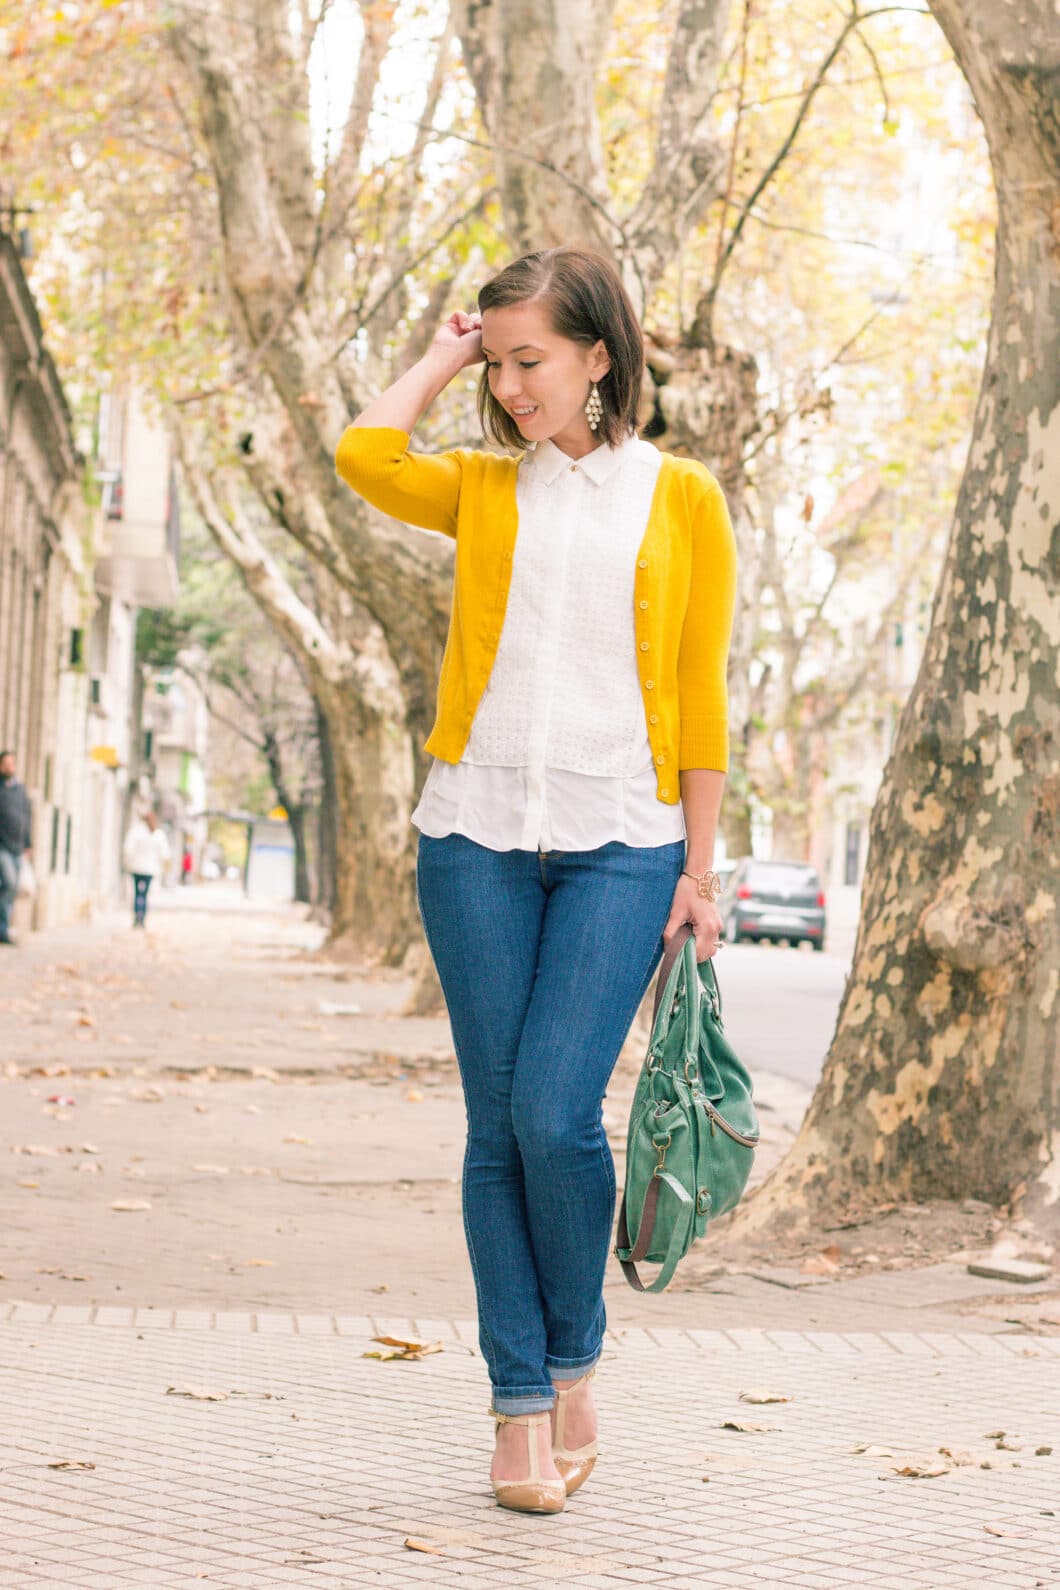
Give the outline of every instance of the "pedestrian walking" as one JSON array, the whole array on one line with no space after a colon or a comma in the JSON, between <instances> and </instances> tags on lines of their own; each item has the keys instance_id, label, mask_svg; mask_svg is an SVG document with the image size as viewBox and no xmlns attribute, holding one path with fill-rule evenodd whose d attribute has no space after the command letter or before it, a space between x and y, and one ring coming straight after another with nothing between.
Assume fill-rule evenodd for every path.
<instances>
[{"instance_id":1,"label":"pedestrian walking","mask_svg":"<svg viewBox=\"0 0 1060 1590\"><path fill-rule=\"evenodd\" d=\"M22 862L31 853L32 831L32 813L30 800L24 787L16 776L16 759L13 750L0 751L0 945L13 945L16 941L11 930L11 914L18 890Z\"/></svg>"},{"instance_id":2,"label":"pedestrian walking","mask_svg":"<svg viewBox=\"0 0 1060 1590\"><path fill-rule=\"evenodd\" d=\"M436 333L428 351L348 427L337 448L337 470L353 489L388 515L455 539L455 595L428 752L434 760L412 821L419 827L417 883L421 917L450 1013L469 1121L462 1203L497 1432L490 1478L499 1504L519 1510L558 1513L597 1459L597 1421L590 1380L601 1351L606 1319L602 1291L615 1207L615 1173L602 1123L602 1098L615 1062L668 939L691 922L701 962L721 945L713 851L728 753L726 671L736 576L733 536L721 488L701 462L663 454L635 433L643 367L643 336L619 277L605 260L571 247L521 257L481 288L477 313L456 312ZM478 407L486 437L507 451L412 452L408 443L421 414L455 376L483 361Z\"/></svg>"},{"instance_id":3,"label":"pedestrian walking","mask_svg":"<svg viewBox=\"0 0 1060 1590\"><path fill-rule=\"evenodd\" d=\"M149 810L141 816L134 818L127 833L123 848L123 859L126 870L131 874L134 886L133 928L145 928L148 893L152 880L163 872L170 859L170 844L153 811Z\"/></svg>"}]
</instances>

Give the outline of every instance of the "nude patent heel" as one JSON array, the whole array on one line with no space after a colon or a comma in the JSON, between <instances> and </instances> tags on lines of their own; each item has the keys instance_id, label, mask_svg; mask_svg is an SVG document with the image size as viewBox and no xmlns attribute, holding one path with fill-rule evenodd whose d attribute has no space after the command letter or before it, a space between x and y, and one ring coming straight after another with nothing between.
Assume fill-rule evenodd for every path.
<instances>
[{"instance_id":1,"label":"nude patent heel","mask_svg":"<svg viewBox=\"0 0 1060 1590\"><path fill-rule=\"evenodd\" d=\"M518 1480L490 1480L498 1505L513 1510L526 1512L557 1513L564 1509L567 1492L563 1479L547 1479L542 1477L536 1432L544 1422L550 1420L549 1412L513 1416L497 1412L491 1408L490 1413L497 1424L506 1423L526 1427L529 1471L527 1478Z\"/></svg>"},{"instance_id":2,"label":"nude patent heel","mask_svg":"<svg viewBox=\"0 0 1060 1590\"><path fill-rule=\"evenodd\" d=\"M586 1480L594 1467L598 1453L598 1444L595 1438L578 1449L568 1450L565 1445L567 1400L574 1392L591 1380L596 1371L594 1367L565 1389L556 1389L556 1423L553 1441L553 1457L557 1468L563 1477L567 1496L572 1495Z\"/></svg>"}]
</instances>

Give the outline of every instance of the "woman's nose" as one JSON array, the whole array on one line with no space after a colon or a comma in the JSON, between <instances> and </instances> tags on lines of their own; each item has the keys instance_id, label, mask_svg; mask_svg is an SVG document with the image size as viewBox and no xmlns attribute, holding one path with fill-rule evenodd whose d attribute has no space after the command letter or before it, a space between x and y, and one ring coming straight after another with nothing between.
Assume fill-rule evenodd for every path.
<instances>
[{"instance_id":1,"label":"woman's nose","mask_svg":"<svg viewBox=\"0 0 1060 1590\"><path fill-rule=\"evenodd\" d=\"M518 393L520 384L516 377L514 372L506 372L500 369L494 379L494 394L501 403L509 402Z\"/></svg>"}]
</instances>

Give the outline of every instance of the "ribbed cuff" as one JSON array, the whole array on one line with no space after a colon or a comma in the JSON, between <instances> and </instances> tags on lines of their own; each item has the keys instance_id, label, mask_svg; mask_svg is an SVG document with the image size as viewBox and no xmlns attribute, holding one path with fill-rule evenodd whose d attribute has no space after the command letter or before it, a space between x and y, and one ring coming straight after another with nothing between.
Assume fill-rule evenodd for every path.
<instances>
[{"instance_id":1,"label":"ribbed cuff","mask_svg":"<svg viewBox=\"0 0 1060 1590\"><path fill-rule=\"evenodd\" d=\"M726 717L682 717L680 723L679 770L704 769L724 772L728 771L729 747L728 723Z\"/></svg>"}]
</instances>

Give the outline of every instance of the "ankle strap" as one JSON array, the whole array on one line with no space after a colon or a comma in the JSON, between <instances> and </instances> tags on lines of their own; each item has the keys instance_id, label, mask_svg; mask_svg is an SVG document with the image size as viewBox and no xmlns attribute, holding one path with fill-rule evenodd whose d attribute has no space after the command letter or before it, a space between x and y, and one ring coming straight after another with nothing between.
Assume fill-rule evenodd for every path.
<instances>
[{"instance_id":1,"label":"ankle strap","mask_svg":"<svg viewBox=\"0 0 1060 1590\"><path fill-rule=\"evenodd\" d=\"M580 1377L569 1386L564 1388L556 1388L556 1394L558 1398L565 1399L575 1390L592 1379L595 1375L596 1371L596 1366L594 1365Z\"/></svg>"},{"instance_id":2,"label":"ankle strap","mask_svg":"<svg viewBox=\"0 0 1060 1590\"><path fill-rule=\"evenodd\" d=\"M497 1424L510 1424L527 1426L533 1422L548 1417L551 1410L545 1409L537 1412L520 1415L509 1415L498 1411L491 1407L488 1411L490 1415Z\"/></svg>"}]
</instances>

